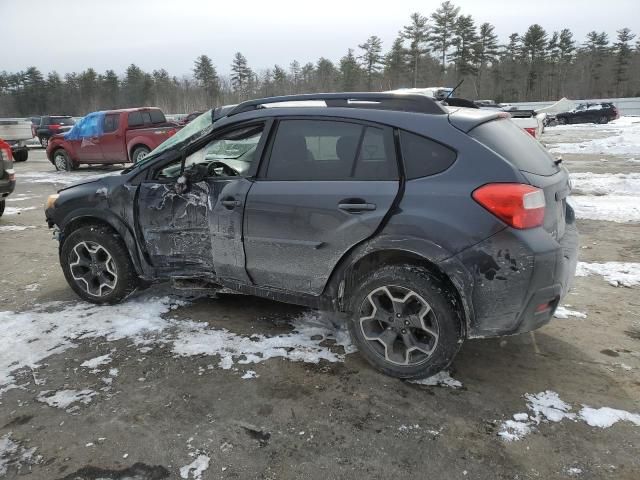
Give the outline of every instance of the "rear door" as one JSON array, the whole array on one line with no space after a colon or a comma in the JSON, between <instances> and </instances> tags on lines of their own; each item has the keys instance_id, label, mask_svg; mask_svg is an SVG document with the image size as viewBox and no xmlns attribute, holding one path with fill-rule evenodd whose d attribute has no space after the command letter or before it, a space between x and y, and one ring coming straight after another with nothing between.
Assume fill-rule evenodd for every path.
<instances>
[{"instance_id":1,"label":"rear door","mask_svg":"<svg viewBox=\"0 0 640 480\"><path fill-rule=\"evenodd\" d=\"M321 293L336 263L349 249L372 235L376 230L389 210L398 192L399 183L392 130L387 128L337 120L284 119L280 121L270 147L270 154L247 197L244 220L245 224L244 242L247 271L256 285L317 295Z\"/></svg>"}]
</instances>

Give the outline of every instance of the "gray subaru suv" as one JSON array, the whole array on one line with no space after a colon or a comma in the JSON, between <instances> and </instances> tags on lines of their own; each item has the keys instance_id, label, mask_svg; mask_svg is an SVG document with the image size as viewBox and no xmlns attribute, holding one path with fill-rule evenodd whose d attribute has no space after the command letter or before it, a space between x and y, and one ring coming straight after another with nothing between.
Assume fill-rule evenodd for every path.
<instances>
[{"instance_id":1,"label":"gray subaru suv","mask_svg":"<svg viewBox=\"0 0 640 480\"><path fill-rule=\"evenodd\" d=\"M344 319L361 354L383 373L403 378L422 378L436 373L451 363L464 339L523 333L547 324L571 283L576 267L578 237L572 209L565 201L570 191L568 172L532 137L517 127L504 113L446 107L427 97L407 94L341 93L288 96L254 100L213 110L199 117L137 164L117 174L95 178L62 189L48 200L47 222L58 230L60 263L70 287L82 298L93 303L117 303L143 285L167 279L184 288L224 289L336 312L336 318Z\"/></svg>"}]
</instances>

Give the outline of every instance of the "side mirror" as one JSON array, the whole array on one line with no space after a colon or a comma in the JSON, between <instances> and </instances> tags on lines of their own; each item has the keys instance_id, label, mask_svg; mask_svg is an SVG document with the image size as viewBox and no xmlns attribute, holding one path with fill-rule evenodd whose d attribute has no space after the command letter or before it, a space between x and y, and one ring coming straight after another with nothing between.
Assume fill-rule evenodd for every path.
<instances>
[{"instance_id":1,"label":"side mirror","mask_svg":"<svg viewBox=\"0 0 640 480\"><path fill-rule=\"evenodd\" d=\"M186 193L190 188L193 183L197 183L206 179L209 175L207 166L199 164L192 164L184 170L184 171L177 180L175 186L176 193L181 194Z\"/></svg>"}]
</instances>

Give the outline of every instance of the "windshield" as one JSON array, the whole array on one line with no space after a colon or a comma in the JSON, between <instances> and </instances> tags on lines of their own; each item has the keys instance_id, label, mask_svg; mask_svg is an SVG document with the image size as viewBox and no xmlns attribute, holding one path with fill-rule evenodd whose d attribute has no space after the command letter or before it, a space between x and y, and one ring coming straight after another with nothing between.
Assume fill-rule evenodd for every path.
<instances>
[{"instance_id":1,"label":"windshield","mask_svg":"<svg viewBox=\"0 0 640 480\"><path fill-rule=\"evenodd\" d=\"M199 138L205 135L211 131L213 127L212 118L212 111L211 109L198 117L161 144L141 161L136 164L140 165L145 163L151 159L156 157L162 153L173 148L180 144L190 143Z\"/></svg>"}]
</instances>

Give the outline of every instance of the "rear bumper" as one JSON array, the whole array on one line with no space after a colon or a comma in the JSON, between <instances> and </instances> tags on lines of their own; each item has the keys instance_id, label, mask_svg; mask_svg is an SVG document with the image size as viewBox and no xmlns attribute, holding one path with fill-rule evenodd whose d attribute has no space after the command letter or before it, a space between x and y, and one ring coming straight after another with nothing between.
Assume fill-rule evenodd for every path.
<instances>
[{"instance_id":1,"label":"rear bumper","mask_svg":"<svg viewBox=\"0 0 640 480\"><path fill-rule=\"evenodd\" d=\"M471 299L474 314L468 325L469 338L517 334L537 329L550 321L559 303L572 286L577 262L578 248L578 232L573 218L568 218L564 237L558 242L541 228L528 231L505 230L458 255L458 259L471 273L473 280Z\"/></svg>"},{"instance_id":2,"label":"rear bumper","mask_svg":"<svg viewBox=\"0 0 640 480\"><path fill-rule=\"evenodd\" d=\"M1 180L0 181L0 200L6 198L9 194L13 192L15 188L15 181Z\"/></svg>"}]
</instances>

